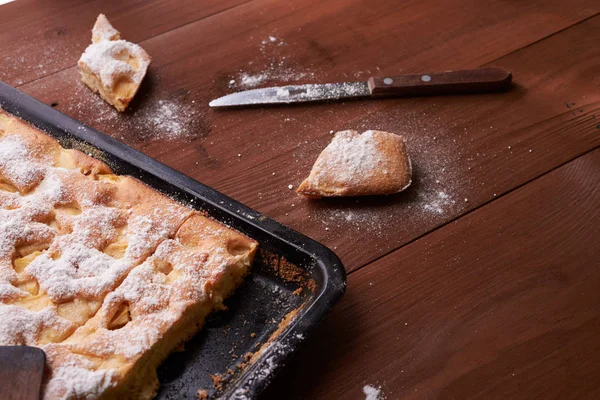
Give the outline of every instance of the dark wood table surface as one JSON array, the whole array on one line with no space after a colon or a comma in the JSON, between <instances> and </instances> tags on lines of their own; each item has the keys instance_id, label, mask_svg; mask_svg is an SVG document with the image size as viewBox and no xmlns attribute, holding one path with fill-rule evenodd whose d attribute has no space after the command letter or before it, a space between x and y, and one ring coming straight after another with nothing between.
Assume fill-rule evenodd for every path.
<instances>
[{"instance_id":1,"label":"dark wood table surface","mask_svg":"<svg viewBox=\"0 0 600 400\"><path fill-rule=\"evenodd\" d=\"M119 139L198 180L327 245L340 256L349 274L347 294L263 396L268 399L291 398L364 399L363 385L379 386L385 398L600 398L600 80L600 4L599 0L491 1L446 0L308 0L104 1L64 0L44 1L20 0L0 6L0 79L77 119ZM507 93L335 103L221 111L208 109L208 100L252 85L365 80L369 77L473 68L494 65L513 71L515 87ZM389 197L315 201L299 198L288 186L297 187L331 137L330 131L379 129L405 135L415 168L414 184L404 193ZM90 28L99 12L105 13L126 39L140 43L154 58L147 77L129 111L121 116L79 83L76 62L90 40ZM153 119L153 113L165 104L173 106L182 135L169 135L173 128Z\"/></svg>"}]
</instances>

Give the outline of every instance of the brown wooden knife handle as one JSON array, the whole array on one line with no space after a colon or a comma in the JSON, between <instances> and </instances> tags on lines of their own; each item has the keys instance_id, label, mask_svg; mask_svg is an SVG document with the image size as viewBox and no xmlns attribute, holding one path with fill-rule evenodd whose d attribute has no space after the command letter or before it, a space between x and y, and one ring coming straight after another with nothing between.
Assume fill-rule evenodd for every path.
<instances>
[{"instance_id":1,"label":"brown wooden knife handle","mask_svg":"<svg viewBox=\"0 0 600 400\"><path fill-rule=\"evenodd\" d=\"M499 68L490 67L470 70L442 72L438 73L404 75L385 77L375 77L369 78L368 83L372 96L377 97L384 96L405 97L448 94L477 93L500 91L509 89L512 79L512 74Z\"/></svg>"}]
</instances>

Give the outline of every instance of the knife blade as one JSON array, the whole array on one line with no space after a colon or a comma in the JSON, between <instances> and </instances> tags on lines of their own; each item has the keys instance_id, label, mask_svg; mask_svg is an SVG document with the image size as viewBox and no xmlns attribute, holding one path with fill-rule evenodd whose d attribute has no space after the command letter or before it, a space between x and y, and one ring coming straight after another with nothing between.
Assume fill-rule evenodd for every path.
<instances>
[{"instance_id":1,"label":"knife blade","mask_svg":"<svg viewBox=\"0 0 600 400\"><path fill-rule=\"evenodd\" d=\"M512 80L512 74L499 68L492 67L469 70L442 72L438 73L405 75L385 77L373 77L365 82L353 82L294 85L245 90L227 95L213 100L209 103L209 107L232 107L250 105L287 104L291 103L336 100L351 98L402 97L449 94L479 93L505 90L509 88Z\"/></svg>"},{"instance_id":2,"label":"knife blade","mask_svg":"<svg viewBox=\"0 0 600 400\"><path fill-rule=\"evenodd\" d=\"M301 102L332 100L354 97L367 97L371 94L367 82L351 82L349 83L312 84L254 89L234 93L221 97L210 102L208 106L215 107L234 106L264 104L281 104Z\"/></svg>"}]
</instances>

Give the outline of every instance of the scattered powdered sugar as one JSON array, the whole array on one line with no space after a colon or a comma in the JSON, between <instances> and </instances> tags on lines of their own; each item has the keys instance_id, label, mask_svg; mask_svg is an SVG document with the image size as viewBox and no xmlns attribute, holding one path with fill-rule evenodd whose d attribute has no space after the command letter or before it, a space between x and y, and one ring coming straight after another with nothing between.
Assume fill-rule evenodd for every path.
<instances>
[{"instance_id":1,"label":"scattered powdered sugar","mask_svg":"<svg viewBox=\"0 0 600 400\"><path fill-rule=\"evenodd\" d=\"M443 191L440 191L436 194L427 196L422 196L424 202L422 205L422 209L427 212L431 212L437 214L443 214L448 206L455 204L455 200L453 200L451 196L447 194Z\"/></svg>"},{"instance_id":2,"label":"scattered powdered sugar","mask_svg":"<svg viewBox=\"0 0 600 400\"><path fill-rule=\"evenodd\" d=\"M365 385L363 388L363 393L366 395L365 400L383 400L384 398L381 393L381 389L382 388L369 385Z\"/></svg>"},{"instance_id":3,"label":"scattered powdered sugar","mask_svg":"<svg viewBox=\"0 0 600 400\"><path fill-rule=\"evenodd\" d=\"M286 342L276 341L269 344L263 351L263 353L270 353L260 361L256 369L254 369L252 374L248 380L247 378L246 384L250 386L257 381L270 381L279 365L277 361L281 356L286 354L289 350L289 346ZM240 388L238 391L242 394L244 388Z\"/></svg>"},{"instance_id":4,"label":"scattered powdered sugar","mask_svg":"<svg viewBox=\"0 0 600 400\"><path fill-rule=\"evenodd\" d=\"M174 139L178 137L185 136L188 132L188 127L186 124L186 115L184 110L180 105L175 102L167 100L159 100L154 108L154 110L149 113L149 122L152 126L154 131L158 133L162 137L170 139Z\"/></svg>"},{"instance_id":5,"label":"scattered powdered sugar","mask_svg":"<svg viewBox=\"0 0 600 400\"><path fill-rule=\"evenodd\" d=\"M370 93L367 84L363 82L351 82L347 83L323 84L310 84L269 88L253 93L252 96L244 96L244 104L284 104L297 102L318 101L348 98L353 97L369 96ZM219 104L218 100L211 104Z\"/></svg>"},{"instance_id":6,"label":"scattered powdered sugar","mask_svg":"<svg viewBox=\"0 0 600 400\"><path fill-rule=\"evenodd\" d=\"M328 243L334 250L343 251L348 255L342 261L352 265L353 259L361 258L359 243L363 234L383 239L375 241L376 250L386 252L418 234L424 233L449 217L460 213L465 207L465 194L459 190L470 177L462 175L463 149L455 144L455 135L467 135L462 129L446 124L437 116L441 112L434 106L427 113L417 112L401 108L390 108L381 113L370 112L372 103L366 102L346 103L347 113L341 108L341 117L351 119L353 114L365 114L359 120L348 123L345 127L359 131L370 129L400 134L405 138L413 172L411 187L397 195L372 197L341 198L334 201L318 200L318 207L309 207L307 219L294 225L302 231ZM293 156L299 171L297 177L299 181L305 179L319 153L331 139L328 128L319 139L310 141L293 152ZM295 203L298 198L292 197L287 205L289 210L297 209L289 203Z\"/></svg>"},{"instance_id":7,"label":"scattered powdered sugar","mask_svg":"<svg viewBox=\"0 0 600 400\"><path fill-rule=\"evenodd\" d=\"M270 35L261 41L259 47L259 57L249 62L249 66L254 69L258 66L262 64L266 66L260 70L255 72L240 70L237 75L232 78L229 83L229 88L246 89L254 88L267 82L275 84L285 82L294 82L308 78L314 78L314 73L309 71L301 71L291 64L289 58L281 54L281 49L286 48L286 43L280 38Z\"/></svg>"},{"instance_id":8,"label":"scattered powdered sugar","mask_svg":"<svg viewBox=\"0 0 600 400\"><path fill-rule=\"evenodd\" d=\"M21 32L19 39L19 44L3 54L2 65L0 69L0 80L10 85L20 85L27 83L72 66L74 55L81 53L81 43L78 41L60 41L50 37L51 30L46 30L43 35L44 39L39 35L40 31L35 31L35 37L28 37L25 32ZM40 38L44 41L40 43Z\"/></svg>"},{"instance_id":9,"label":"scattered powdered sugar","mask_svg":"<svg viewBox=\"0 0 600 400\"><path fill-rule=\"evenodd\" d=\"M160 98L152 101L146 101L138 107L132 106L124 113L119 112L105 102L82 83L78 82L72 99L67 101L66 112L89 125L106 133L111 134L128 143L145 142L155 140L163 140L192 139L203 133L204 126L194 100L188 101L181 97Z\"/></svg>"},{"instance_id":10,"label":"scattered powdered sugar","mask_svg":"<svg viewBox=\"0 0 600 400\"><path fill-rule=\"evenodd\" d=\"M369 96L370 92L368 86L365 82L348 82L346 83L324 84L312 84L302 85L293 89L285 87L277 89L276 95L282 102L309 101L339 99L350 97L365 96Z\"/></svg>"},{"instance_id":11,"label":"scattered powdered sugar","mask_svg":"<svg viewBox=\"0 0 600 400\"><path fill-rule=\"evenodd\" d=\"M240 71L237 80L233 79L233 85L230 81L230 87L237 87L241 89L249 89L254 88L268 81L291 82L299 81L305 78L313 77L315 73L307 72L299 72L290 67L286 67L284 62L279 62L275 63L270 63L266 70L258 73L251 73Z\"/></svg>"},{"instance_id":12,"label":"scattered powdered sugar","mask_svg":"<svg viewBox=\"0 0 600 400\"><path fill-rule=\"evenodd\" d=\"M267 73L262 73L255 75L250 75L247 73L241 73L239 77L241 86L245 88L251 88L257 86L270 77Z\"/></svg>"},{"instance_id":13,"label":"scattered powdered sugar","mask_svg":"<svg viewBox=\"0 0 600 400\"><path fill-rule=\"evenodd\" d=\"M378 236L382 235L387 222L387 217L366 209L348 209L340 208L336 210L330 210L325 213L321 213L317 214L322 220L323 225L327 228L334 229L339 232L340 230L343 231L342 226L348 226L360 233L360 232Z\"/></svg>"}]
</instances>

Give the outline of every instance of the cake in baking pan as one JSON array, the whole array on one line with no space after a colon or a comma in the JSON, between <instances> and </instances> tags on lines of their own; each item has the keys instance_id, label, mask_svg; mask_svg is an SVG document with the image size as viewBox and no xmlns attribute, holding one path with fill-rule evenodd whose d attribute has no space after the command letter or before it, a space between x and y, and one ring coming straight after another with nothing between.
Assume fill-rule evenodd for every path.
<instances>
[{"instance_id":1,"label":"cake in baking pan","mask_svg":"<svg viewBox=\"0 0 600 400\"><path fill-rule=\"evenodd\" d=\"M42 348L47 354L47 369L43 385L43 398L90 399L104 398L148 399L153 397L158 387L156 367L174 349L197 332L208 314L223 307L223 301L242 281L251 266L257 245L255 241L173 200L129 176L115 175L107 165L77 150L63 148L55 139L15 117L0 110L0 321L0 345L28 345Z\"/></svg>"}]
</instances>

